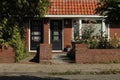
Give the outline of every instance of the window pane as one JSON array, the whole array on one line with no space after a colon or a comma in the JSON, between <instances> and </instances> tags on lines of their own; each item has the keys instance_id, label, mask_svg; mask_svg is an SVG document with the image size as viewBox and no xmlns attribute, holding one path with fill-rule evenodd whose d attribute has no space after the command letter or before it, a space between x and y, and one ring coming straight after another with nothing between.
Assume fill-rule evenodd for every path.
<instances>
[{"instance_id":1,"label":"window pane","mask_svg":"<svg viewBox=\"0 0 120 80\"><path fill-rule=\"evenodd\" d=\"M82 21L82 32L83 32L83 30L87 30L89 32L90 30L93 30L93 31L92 33L91 36L94 36L94 35L101 35L101 31L102 31L102 21L101 20L94 20L94 21L93 20L91 21L90 20L85 21L85 20ZM88 30L89 30L89 31Z\"/></svg>"},{"instance_id":2,"label":"window pane","mask_svg":"<svg viewBox=\"0 0 120 80\"><path fill-rule=\"evenodd\" d=\"M79 23L75 24L77 23L73 24L73 26L74 38L75 39L79 38Z\"/></svg>"},{"instance_id":3,"label":"window pane","mask_svg":"<svg viewBox=\"0 0 120 80\"><path fill-rule=\"evenodd\" d=\"M106 34L108 37L108 29L109 27L108 26L110 25L106 24L105 23L106 29L105 35Z\"/></svg>"}]
</instances>

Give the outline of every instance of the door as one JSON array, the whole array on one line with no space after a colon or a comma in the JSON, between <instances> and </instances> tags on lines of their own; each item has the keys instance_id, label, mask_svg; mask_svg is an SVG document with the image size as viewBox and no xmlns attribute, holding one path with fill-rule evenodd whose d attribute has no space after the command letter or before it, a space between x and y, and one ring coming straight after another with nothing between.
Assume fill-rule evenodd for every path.
<instances>
[{"instance_id":1,"label":"door","mask_svg":"<svg viewBox=\"0 0 120 80\"><path fill-rule=\"evenodd\" d=\"M51 20L50 26L51 30L51 40L52 46L52 50L62 50L62 20Z\"/></svg>"},{"instance_id":2,"label":"door","mask_svg":"<svg viewBox=\"0 0 120 80\"><path fill-rule=\"evenodd\" d=\"M30 50L37 50L38 45L41 43L43 43L43 21L41 20L32 20L30 26Z\"/></svg>"}]
</instances>

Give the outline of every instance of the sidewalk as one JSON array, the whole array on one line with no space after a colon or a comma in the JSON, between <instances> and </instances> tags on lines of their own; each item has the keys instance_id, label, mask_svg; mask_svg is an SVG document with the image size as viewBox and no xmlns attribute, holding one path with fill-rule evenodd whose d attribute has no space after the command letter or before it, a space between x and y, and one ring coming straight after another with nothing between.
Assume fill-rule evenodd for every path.
<instances>
[{"instance_id":1,"label":"sidewalk","mask_svg":"<svg viewBox=\"0 0 120 80\"><path fill-rule=\"evenodd\" d=\"M13 72L18 73L29 73L33 72L38 73L54 73L65 72L70 71L68 72L73 71L71 72L79 71L87 73L90 72L90 73L93 72L98 72L112 70L120 71L120 64L40 64L36 63L30 64L16 63L12 64L14 63L9 64L5 63L7 64L0 64L0 73L11 73L11 72L15 73Z\"/></svg>"}]
</instances>

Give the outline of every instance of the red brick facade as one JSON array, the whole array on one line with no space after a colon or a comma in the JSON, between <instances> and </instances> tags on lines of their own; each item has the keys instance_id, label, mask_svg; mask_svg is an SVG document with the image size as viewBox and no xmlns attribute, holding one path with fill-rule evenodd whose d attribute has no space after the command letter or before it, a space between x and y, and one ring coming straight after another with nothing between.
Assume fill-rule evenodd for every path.
<instances>
[{"instance_id":1,"label":"red brick facade","mask_svg":"<svg viewBox=\"0 0 120 80\"><path fill-rule=\"evenodd\" d=\"M24 33L25 41L25 45L26 49L29 49L29 24L30 23L26 24L25 32Z\"/></svg>"},{"instance_id":2,"label":"red brick facade","mask_svg":"<svg viewBox=\"0 0 120 80\"><path fill-rule=\"evenodd\" d=\"M11 47L5 48L3 45L1 49L0 47L0 63L14 63L15 61L15 53L13 48Z\"/></svg>"},{"instance_id":3,"label":"red brick facade","mask_svg":"<svg viewBox=\"0 0 120 80\"><path fill-rule=\"evenodd\" d=\"M44 40L43 43L45 44L49 44L49 24L48 26L49 19L45 18L47 19L44 19L44 24L43 28L44 32L43 30L44 36L44 38L43 36Z\"/></svg>"},{"instance_id":4,"label":"red brick facade","mask_svg":"<svg viewBox=\"0 0 120 80\"><path fill-rule=\"evenodd\" d=\"M120 25L110 25L110 37L113 37L115 34L116 32L117 36L119 36L120 38Z\"/></svg>"},{"instance_id":5,"label":"red brick facade","mask_svg":"<svg viewBox=\"0 0 120 80\"><path fill-rule=\"evenodd\" d=\"M63 34L64 38L64 47L65 49L66 45L71 43L72 35L72 19L65 19L64 22L64 36Z\"/></svg>"},{"instance_id":6,"label":"red brick facade","mask_svg":"<svg viewBox=\"0 0 120 80\"><path fill-rule=\"evenodd\" d=\"M52 46L48 44L40 44L39 51L39 63L50 63L50 61L52 58L52 49L51 51L52 47L51 49Z\"/></svg>"},{"instance_id":7,"label":"red brick facade","mask_svg":"<svg viewBox=\"0 0 120 80\"><path fill-rule=\"evenodd\" d=\"M85 44L83 48L81 45L82 44L76 44L75 47L75 63L107 63L116 62L120 62L120 49L88 49Z\"/></svg>"}]
</instances>

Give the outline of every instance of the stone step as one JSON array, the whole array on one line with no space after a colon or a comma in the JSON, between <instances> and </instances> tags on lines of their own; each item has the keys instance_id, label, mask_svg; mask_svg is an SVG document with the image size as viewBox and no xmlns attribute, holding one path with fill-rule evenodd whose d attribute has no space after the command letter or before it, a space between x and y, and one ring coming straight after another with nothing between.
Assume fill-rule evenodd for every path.
<instances>
[{"instance_id":1,"label":"stone step","mask_svg":"<svg viewBox=\"0 0 120 80\"><path fill-rule=\"evenodd\" d=\"M73 63L75 62L66 56L68 54L52 54L52 58L51 62L55 64L62 63Z\"/></svg>"}]
</instances>

